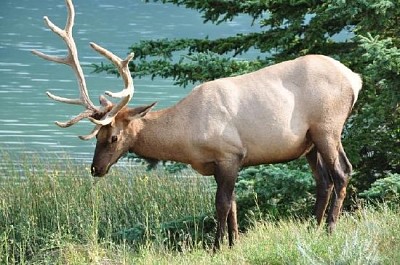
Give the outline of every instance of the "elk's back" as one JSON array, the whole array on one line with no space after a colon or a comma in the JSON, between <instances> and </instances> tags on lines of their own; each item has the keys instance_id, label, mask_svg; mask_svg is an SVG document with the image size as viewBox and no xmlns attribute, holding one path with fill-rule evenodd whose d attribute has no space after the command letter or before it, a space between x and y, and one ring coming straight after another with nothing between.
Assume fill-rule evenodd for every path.
<instances>
[{"instance_id":1,"label":"elk's back","mask_svg":"<svg viewBox=\"0 0 400 265\"><path fill-rule=\"evenodd\" d=\"M224 159L233 154L240 154L244 157L243 164L248 165L286 161L294 159L300 156L312 146L307 137L307 133L311 126L321 125L342 127L354 103L361 85L360 77L338 62L328 57L317 55L309 55L261 69L255 72L235 77L225 78L205 83L196 88L187 98L178 104L187 111L181 119L186 119L189 125L187 129L193 149L198 150L198 159L210 160L215 159Z\"/></svg>"}]
</instances>

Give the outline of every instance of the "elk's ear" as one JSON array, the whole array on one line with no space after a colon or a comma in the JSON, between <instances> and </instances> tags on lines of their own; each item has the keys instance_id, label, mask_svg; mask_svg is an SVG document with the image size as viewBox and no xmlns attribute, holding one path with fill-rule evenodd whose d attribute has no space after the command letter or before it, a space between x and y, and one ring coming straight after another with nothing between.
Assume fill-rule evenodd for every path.
<instances>
[{"instance_id":1,"label":"elk's ear","mask_svg":"<svg viewBox=\"0 0 400 265\"><path fill-rule=\"evenodd\" d=\"M130 120L131 120L144 117L157 103L158 102L155 102L147 106L143 106L134 108L129 110L128 117L126 117Z\"/></svg>"}]
</instances>

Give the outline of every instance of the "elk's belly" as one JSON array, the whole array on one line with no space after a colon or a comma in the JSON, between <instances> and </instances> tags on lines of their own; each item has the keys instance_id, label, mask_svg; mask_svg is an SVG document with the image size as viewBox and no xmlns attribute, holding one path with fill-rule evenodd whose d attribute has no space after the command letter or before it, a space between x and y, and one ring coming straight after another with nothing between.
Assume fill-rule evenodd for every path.
<instances>
[{"instance_id":1,"label":"elk's belly","mask_svg":"<svg viewBox=\"0 0 400 265\"><path fill-rule=\"evenodd\" d=\"M265 133L260 133L255 135L253 130L253 136L243 137L242 139L242 143L246 151L245 154L246 154L243 162L244 166L284 162L296 159L309 151L312 147L312 143L307 136L307 126L302 127L295 131L291 130L268 130L264 130Z\"/></svg>"},{"instance_id":2,"label":"elk's belly","mask_svg":"<svg viewBox=\"0 0 400 265\"><path fill-rule=\"evenodd\" d=\"M220 150L214 150L212 154L219 154L215 156L210 153L206 152L199 155L198 159L189 162L194 169L203 175L210 175L214 174L215 162L231 155L239 154L244 154L242 166L251 166L263 164L267 164L285 162L296 159L300 157L311 149L314 144L305 137L302 141L290 142L271 142L267 141L263 143L251 144L238 149L234 148L232 150L236 149L236 152L227 153Z\"/></svg>"},{"instance_id":3,"label":"elk's belly","mask_svg":"<svg viewBox=\"0 0 400 265\"><path fill-rule=\"evenodd\" d=\"M262 164L267 164L285 162L297 159L308 152L312 148L313 144L310 142L303 142L305 143L290 146L286 145L277 146L275 145L264 145L257 147L250 147L247 151L246 156L243 162L243 166L250 166Z\"/></svg>"}]
</instances>

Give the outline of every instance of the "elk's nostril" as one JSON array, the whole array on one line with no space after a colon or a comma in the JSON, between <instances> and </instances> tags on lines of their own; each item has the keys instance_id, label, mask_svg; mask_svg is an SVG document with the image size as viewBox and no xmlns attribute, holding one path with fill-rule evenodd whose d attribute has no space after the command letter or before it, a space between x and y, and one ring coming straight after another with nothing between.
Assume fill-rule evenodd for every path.
<instances>
[{"instance_id":1,"label":"elk's nostril","mask_svg":"<svg viewBox=\"0 0 400 265\"><path fill-rule=\"evenodd\" d=\"M96 167L92 165L91 168L91 173L93 177L96 173Z\"/></svg>"}]
</instances>

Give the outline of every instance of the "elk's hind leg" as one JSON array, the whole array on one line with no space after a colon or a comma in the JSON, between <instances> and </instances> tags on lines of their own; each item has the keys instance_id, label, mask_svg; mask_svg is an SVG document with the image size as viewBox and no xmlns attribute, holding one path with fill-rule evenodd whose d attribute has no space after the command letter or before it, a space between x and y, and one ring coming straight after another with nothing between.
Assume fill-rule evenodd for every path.
<instances>
[{"instance_id":1,"label":"elk's hind leg","mask_svg":"<svg viewBox=\"0 0 400 265\"><path fill-rule=\"evenodd\" d=\"M327 175L333 184L333 189L330 208L327 219L328 225L328 231L331 232L335 229L336 222L341 212L342 207L346 194L346 190L351 172L352 168L350 163L343 149L340 139L340 132L332 133L333 132L328 133L324 130L315 130L311 132L311 138L321 157L322 172L325 172L325 167L328 172L321 175Z\"/></svg>"},{"instance_id":2,"label":"elk's hind leg","mask_svg":"<svg viewBox=\"0 0 400 265\"><path fill-rule=\"evenodd\" d=\"M337 220L342 210L343 202L346 196L346 190L350 177L352 170L352 166L349 161L344 151L343 147L341 143L339 143L338 152L338 157L335 161L333 165L332 174L332 178L334 185L334 191L333 198L330 209L327 221L328 223L328 231L331 232L334 230Z\"/></svg>"},{"instance_id":3,"label":"elk's hind leg","mask_svg":"<svg viewBox=\"0 0 400 265\"><path fill-rule=\"evenodd\" d=\"M314 209L314 213L316 217L318 226L319 224L320 226L330 199L333 187L333 183L329 175L329 173L323 161L321 156L315 147L306 155L307 160L309 164L315 179L316 183L316 200Z\"/></svg>"}]
</instances>

